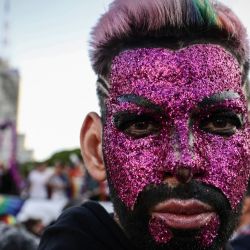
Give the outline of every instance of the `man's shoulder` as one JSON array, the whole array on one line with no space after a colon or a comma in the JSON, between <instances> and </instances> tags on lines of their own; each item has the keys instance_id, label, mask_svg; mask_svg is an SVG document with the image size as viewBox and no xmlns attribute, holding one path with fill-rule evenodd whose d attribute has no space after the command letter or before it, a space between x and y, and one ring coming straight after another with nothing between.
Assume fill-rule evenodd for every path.
<instances>
[{"instance_id":1,"label":"man's shoulder","mask_svg":"<svg viewBox=\"0 0 250 250\"><path fill-rule=\"evenodd\" d=\"M234 250L234 249L230 243L227 243L225 247L225 250Z\"/></svg>"},{"instance_id":2,"label":"man's shoulder","mask_svg":"<svg viewBox=\"0 0 250 250\"><path fill-rule=\"evenodd\" d=\"M101 205L96 202L88 201L79 206L75 206L67 209L62 213L55 224L55 225L62 224L66 221L67 225L76 223L79 224L80 221L85 223L83 224L85 224L89 222L92 223L96 221L98 219L97 223L98 222L100 222L107 217L111 220L112 220L112 218Z\"/></svg>"},{"instance_id":3,"label":"man's shoulder","mask_svg":"<svg viewBox=\"0 0 250 250\"><path fill-rule=\"evenodd\" d=\"M101 205L95 202L86 202L80 206L70 208L64 211L55 223L46 230L42 238L39 250L45 250L56 249L61 250L72 249L76 250L93 249L126 249L119 247L126 242L124 234L112 218Z\"/></svg>"},{"instance_id":4,"label":"man's shoulder","mask_svg":"<svg viewBox=\"0 0 250 250\"><path fill-rule=\"evenodd\" d=\"M77 230L78 232L91 234L91 228L95 228L93 229L96 230L96 227L105 226L108 224L113 223L113 219L112 218L101 205L96 202L88 201L89 202L84 202L82 205L71 207L65 210L59 217L55 223L48 228L48 230L52 230L56 229L57 230L61 229L69 231L70 230L74 231Z\"/></svg>"},{"instance_id":5,"label":"man's shoulder","mask_svg":"<svg viewBox=\"0 0 250 250\"><path fill-rule=\"evenodd\" d=\"M250 249L250 225L248 225L238 230L238 231L237 235L232 239L231 244L234 250L242 249Z\"/></svg>"}]
</instances>

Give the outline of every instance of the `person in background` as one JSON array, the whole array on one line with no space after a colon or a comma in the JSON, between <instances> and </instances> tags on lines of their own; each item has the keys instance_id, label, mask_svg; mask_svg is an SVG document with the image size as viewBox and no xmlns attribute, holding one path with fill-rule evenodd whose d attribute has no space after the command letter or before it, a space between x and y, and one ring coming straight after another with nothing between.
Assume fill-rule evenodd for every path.
<instances>
[{"instance_id":1,"label":"person in background","mask_svg":"<svg viewBox=\"0 0 250 250\"><path fill-rule=\"evenodd\" d=\"M26 229L27 231L36 236L40 238L43 232L45 227L41 219L36 219L30 218L26 220L27 221L22 222L22 224Z\"/></svg>"},{"instance_id":2,"label":"person in background","mask_svg":"<svg viewBox=\"0 0 250 250\"><path fill-rule=\"evenodd\" d=\"M4 164L3 162L0 162L0 194L13 195L18 195L18 190L15 181L14 181L12 176L9 170Z\"/></svg>"},{"instance_id":3,"label":"person in background","mask_svg":"<svg viewBox=\"0 0 250 250\"><path fill-rule=\"evenodd\" d=\"M55 165L53 174L48 181L48 185L50 196L49 198L53 200L63 199L66 200L68 199L68 190L70 186L69 178L68 177L65 171L66 169L66 165L60 162L57 162Z\"/></svg>"},{"instance_id":4,"label":"person in background","mask_svg":"<svg viewBox=\"0 0 250 250\"><path fill-rule=\"evenodd\" d=\"M48 172L47 165L44 163L37 165L34 170L32 170L28 176L28 196L29 198L42 199L47 199L48 197L48 192L47 187L49 179L51 175L51 173L49 170Z\"/></svg>"},{"instance_id":5,"label":"person in background","mask_svg":"<svg viewBox=\"0 0 250 250\"><path fill-rule=\"evenodd\" d=\"M37 250L38 245L40 239L36 236L28 231L23 224L18 222L16 218L22 207L25 201L17 197L11 196L1 195L0 198L0 250Z\"/></svg>"},{"instance_id":6,"label":"person in background","mask_svg":"<svg viewBox=\"0 0 250 250\"><path fill-rule=\"evenodd\" d=\"M69 163L67 166L67 175L69 180L70 186L68 190L68 194L69 198L74 200L81 199L83 195L83 188L85 181L85 172L86 172L84 167L82 161L78 160L77 161Z\"/></svg>"},{"instance_id":7,"label":"person in background","mask_svg":"<svg viewBox=\"0 0 250 250\"><path fill-rule=\"evenodd\" d=\"M0 249L3 250L37 250L38 245L40 240L31 234L25 229L21 227L14 226L8 225L5 224L0 222Z\"/></svg>"}]
</instances>

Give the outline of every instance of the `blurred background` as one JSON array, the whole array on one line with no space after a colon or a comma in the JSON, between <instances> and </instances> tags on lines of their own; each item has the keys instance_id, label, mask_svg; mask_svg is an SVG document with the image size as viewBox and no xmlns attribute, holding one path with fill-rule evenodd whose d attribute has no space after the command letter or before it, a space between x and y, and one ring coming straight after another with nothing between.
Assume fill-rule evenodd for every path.
<instances>
[{"instance_id":1,"label":"blurred background","mask_svg":"<svg viewBox=\"0 0 250 250\"><path fill-rule=\"evenodd\" d=\"M95 91L95 85L96 77L92 71L88 54L90 33L98 18L108 7L111 0L94 0L90 1L78 0L45 0L41 1L33 0L0 0L0 220L10 224L21 223L30 232L38 238L44 227L53 222L64 208L81 202L86 199L100 200L108 210L112 210L109 201L108 191L106 183L97 183L86 173L79 149L79 134L80 128L86 114L91 111L99 112ZM250 20L249 16L250 2L245 0L221 0L234 10L250 32Z\"/></svg>"}]
</instances>

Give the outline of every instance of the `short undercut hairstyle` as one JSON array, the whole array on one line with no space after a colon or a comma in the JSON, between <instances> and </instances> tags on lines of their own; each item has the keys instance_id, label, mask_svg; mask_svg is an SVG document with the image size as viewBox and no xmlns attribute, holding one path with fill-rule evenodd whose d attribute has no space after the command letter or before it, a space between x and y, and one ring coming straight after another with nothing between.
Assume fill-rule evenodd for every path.
<instances>
[{"instance_id":1,"label":"short undercut hairstyle","mask_svg":"<svg viewBox=\"0 0 250 250\"><path fill-rule=\"evenodd\" d=\"M133 48L150 47L156 47L169 48L174 50L179 49L192 44L203 43L209 43L218 44L224 47L234 55L237 59L242 68L243 78L243 85L246 84L249 65L249 47L246 29L235 14L227 7L217 1L209 0L115 0L109 7L109 9L100 19L92 31L90 55L93 69L98 76L97 85L97 93L102 112L103 111L105 98L108 96L109 87L109 82L108 77L112 59L122 51Z\"/></svg>"}]
</instances>

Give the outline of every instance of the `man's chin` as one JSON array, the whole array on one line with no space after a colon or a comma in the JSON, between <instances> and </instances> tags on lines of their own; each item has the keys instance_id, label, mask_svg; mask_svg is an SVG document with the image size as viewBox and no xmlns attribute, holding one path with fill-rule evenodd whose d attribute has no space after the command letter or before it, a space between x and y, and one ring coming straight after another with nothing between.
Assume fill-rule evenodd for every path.
<instances>
[{"instance_id":1,"label":"man's chin","mask_svg":"<svg viewBox=\"0 0 250 250\"><path fill-rule=\"evenodd\" d=\"M178 217L173 220L169 218L165 218L161 216L153 216L149 221L149 231L154 240L155 244L160 245L171 245L170 249L175 249L172 245L179 246L177 249L184 249L180 247L180 243L185 246L190 243L192 247L191 249L206 249L210 248L218 235L220 224L220 220L218 216L213 212L207 216L202 214L196 215L187 216L185 215L183 219L183 224L181 221L182 216L173 214L173 217ZM190 248L185 248L186 249Z\"/></svg>"},{"instance_id":2,"label":"man's chin","mask_svg":"<svg viewBox=\"0 0 250 250\"><path fill-rule=\"evenodd\" d=\"M236 211L232 211L228 202L222 193L215 189L193 181L185 186L169 189L166 185L150 186L140 193L133 211L129 210L119 198L110 184L111 197L114 204L114 208L119 219L119 222L127 235L138 249L153 250L173 250L178 249L199 250L203 249L216 250L220 249L225 245L232 233L236 225L239 215L241 204L237 207Z\"/></svg>"}]
</instances>

